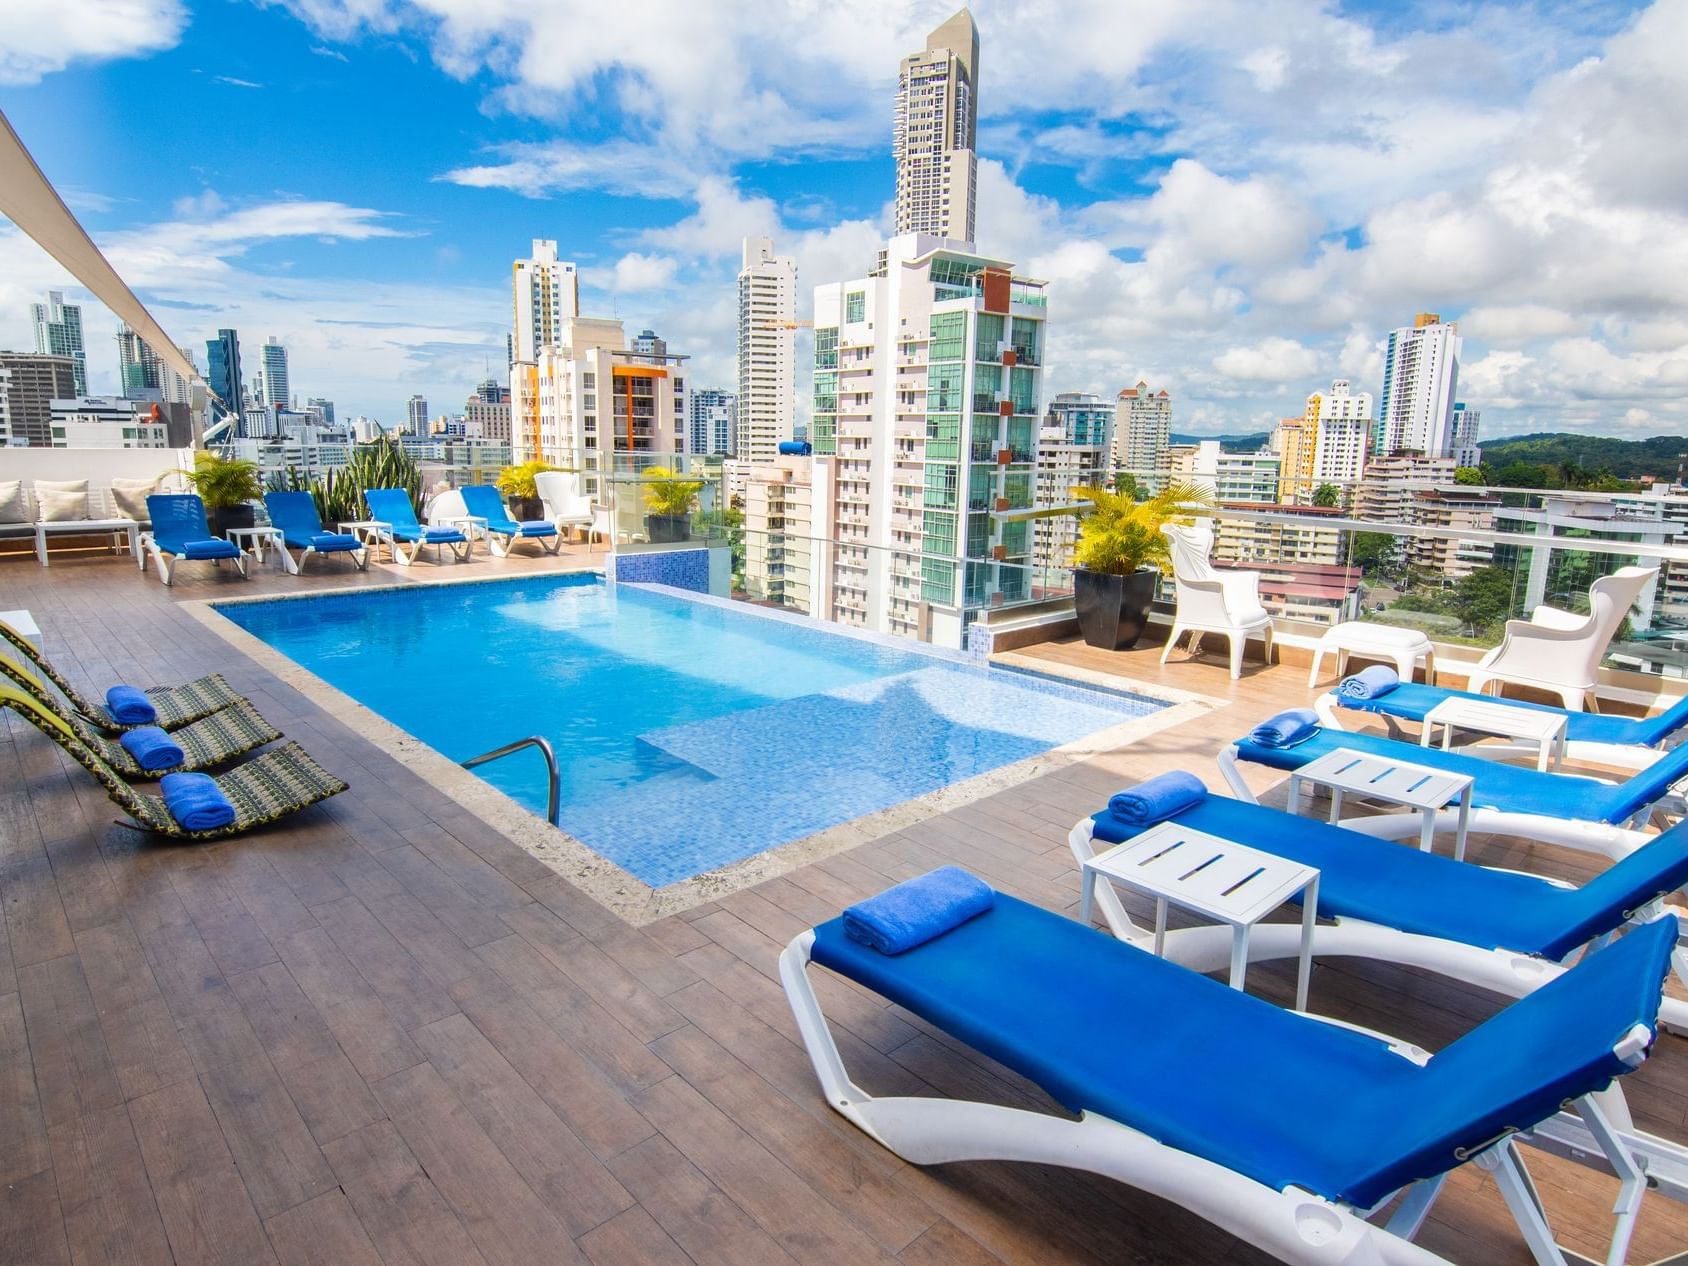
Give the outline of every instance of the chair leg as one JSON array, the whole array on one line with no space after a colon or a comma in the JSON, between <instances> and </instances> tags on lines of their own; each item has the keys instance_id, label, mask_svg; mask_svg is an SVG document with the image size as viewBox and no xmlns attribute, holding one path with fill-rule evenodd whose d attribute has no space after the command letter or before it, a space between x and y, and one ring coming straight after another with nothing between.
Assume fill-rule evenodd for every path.
<instances>
[{"instance_id":1,"label":"chair leg","mask_svg":"<svg viewBox=\"0 0 1688 1266\"><path fill-rule=\"evenodd\" d=\"M1244 650L1246 643L1246 633L1239 631L1232 631L1227 634L1229 645L1230 675L1233 680L1240 678Z\"/></svg>"},{"instance_id":2,"label":"chair leg","mask_svg":"<svg viewBox=\"0 0 1688 1266\"><path fill-rule=\"evenodd\" d=\"M1176 644L1180 635L1183 631L1183 626L1175 621L1163 650L1160 662L1163 666L1167 662L1172 650Z\"/></svg>"},{"instance_id":3,"label":"chair leg","mask_svg":"<svg viewBox=\"0 0 1688 1266\"><path fill-rule=\"evenodd\" d=\"M1263 628L1263 661L1266 666L1271 666L1273 662L1274 642L1274 627L1269 623Z\"/></svg>"}]
</instances>

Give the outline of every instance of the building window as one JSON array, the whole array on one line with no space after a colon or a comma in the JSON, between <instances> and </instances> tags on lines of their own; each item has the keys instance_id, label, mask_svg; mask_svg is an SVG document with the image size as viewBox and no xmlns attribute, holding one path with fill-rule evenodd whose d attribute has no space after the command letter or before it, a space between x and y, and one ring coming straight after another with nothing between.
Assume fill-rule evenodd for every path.
<instances>
[{"instance_id":1,"label":"building window","mask_svg":"<svg viewBox=\"0 0 1688 1266\"><path fill-rule=\"evenodd\" d=\"M846 310L845 319L846 323L856 323L865 320L865 291L851 291L846 294Z\"/></svg>"}]
</instances>

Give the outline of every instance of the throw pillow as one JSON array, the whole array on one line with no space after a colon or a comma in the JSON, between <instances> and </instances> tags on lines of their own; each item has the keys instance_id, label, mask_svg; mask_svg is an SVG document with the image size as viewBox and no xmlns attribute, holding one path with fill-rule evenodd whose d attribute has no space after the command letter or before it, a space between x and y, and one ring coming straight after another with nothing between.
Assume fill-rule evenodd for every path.
<instances>
[{"instance_id":1,"label":"throw pillow","mask_svg":"<svg viewBox=\"0 0 1688 1266\"><path fill-rule=\"evenodd\" d=\"M145 498L155 490L157 481L140 479L113 478L111 482L112 497L120 516L145 523L150 519Z\"/></svg>"},{"instance_id":2,"label":"throw pillow","mask_svg":"<svg viewBox=\"0 0 1688 1266\"><path fill-rule=\"evenodd\" d=\"M21 481L14 480L0 482L0 523L24 523L28 522Z\"/></svg>"},{"instance_id":3,"label":"throw pillow","mask_svg":"<svg viewBox=\"0 0 1688 1266\"><path fill-rule=\"evenodd\" d=\"M87 480L69 481L50 481L36 480L33 485L38 505L40 522L59 522L89 519Z\"/></svg>"}]
</instances>

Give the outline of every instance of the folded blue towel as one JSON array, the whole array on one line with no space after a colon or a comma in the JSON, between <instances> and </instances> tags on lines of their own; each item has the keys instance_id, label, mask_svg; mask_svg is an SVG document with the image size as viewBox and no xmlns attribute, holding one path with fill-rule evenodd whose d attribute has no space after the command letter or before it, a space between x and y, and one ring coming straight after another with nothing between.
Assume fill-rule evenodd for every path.
<instances>
[{"instance_id":1,"label":"folded blue towel","mask_svg":"<svg viewBox=\"0 0 1688 1266\"><path fill-rule=\"evenodd\" d=\"M241 551L229 541L217 539L195 539L183 542L181 548L182 557L192 560L204 560L236 556Z\"/></svg>"},{"instance_id":2,"label":"folded blue towel","mask_svg":"<svg viewBox=\"0 0 1688 1266\"><path fill-rule=\"evenodd\" d=\"M106 693L106 706L113 719L122 724L128 725L151 724L157 721L156 709L144 691L138 688L122 684L111 687Z\"/></svg>"},{"instance_id":3,"label":"folded blue towel","mask_svg":"<svg viewBox=\"0 0 1688 1266\"><path fill-rule=\"evenodd\" d=\"M1345 697L1364 700L1378 698L1396 689L1400 684L1400 678L1395 670L1383 665L1373 665L1343 679L1339 685L1338 692Z\"/></svg>"},{"instance_id":4,"label":"folded blue towel","mask_svg":"<svg viewBox=\"0 0 1688 1266\"><path fill-rule=\"evenodd\" d=\"M179 767L186 759L184 750L171 735L157 726L149 725L127 731L120 736L121 745L145 771L158 771Z\"/></svg>"},{"instance_id":5,"label":"folded blue towel","mask_svg":"<svg viewBox=\"0 0 1688 1266\"><path fill-rule=\"evenodd\" d=\"M994 891L980 879L955 866L944 866L911 880L905 881L844 910L842 917L845 936L888 955L900 954L947 932L994 906Z\"/></svg>"},{"instance_id":6,"label":"folded blue towel","mask_svg":"<svg viewBox=\"0 0 1688 1266\"><path fill-rule=\"evenodd\" d=\"M159 784L167 808L178 824L188 831L214 830L233 824L236 818L236 809L210 776L200 773L178 773L165 775Z\"/></svg>"},{"instance_id":7,"label":"folded blue towel","mask_svg":"<svg viewBox=\"0 0 1688 1266\"><path fill-rule=\"evenodd\" d=\"M1287 748L1304 741L1316 734L1320 728L1317 716L1310 708L1284 710L1256 726L1248 736L1251 741L1261 746L1271 748Z\"/></svg>"},{"instance_id":8,"label":"folded blue towel","mask_svg":"<svg viewBox=\"0 0 1688 1266\"><path fill-rule=\"evenodd\" d=\"M1173 817L1205 799L1208 790L1198 777L1185 771L1171 771L1151 778L1112 796L1109 801L1109 809L1114 817L1134 828L1143 829Z\"/></svg>"},{"instance_id":9,"label":"folded blue towel","mask_svg":"<svg viewBox=\"0 0 1688 1266\"><path fill-rule=\"evenodd\" d=\"M556 525L550 520L525 520L520 523L520 530L525 535L551 535L556 533Z\"/></svg>"}]
</instances>

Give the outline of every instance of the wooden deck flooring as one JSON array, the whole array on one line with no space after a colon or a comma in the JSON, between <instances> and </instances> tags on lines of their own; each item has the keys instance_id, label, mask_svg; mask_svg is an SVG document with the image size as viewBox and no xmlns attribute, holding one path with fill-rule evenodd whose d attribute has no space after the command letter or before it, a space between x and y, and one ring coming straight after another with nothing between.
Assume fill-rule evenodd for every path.
<instances>
[{"instance_id":1,"label":"wooden deck flooring","mask_svg":"<svg viewBox=\"0 0 1688 1266\"><path fill-rule=\"evenodd\" d=\"M1214 752L1264 713L1307 700L1300 672L1253 665L1233 684L1216 659L1157 667L1153 650L1112 656L1061 643L1031 653L1223 697L1232 705L1115 753L1074 765L644 929L626 925L206 630L176 603L207 596L538 570L556 562L484 562L347 575L327 565L302 581L267 572L251 583L189 567L173 591L118 559L0 562L0 608L31 608L55 658L91 690L121 679L148 685L219 671L353 789L277 830L211 846L161 847L121 825L91 779L13 717L0 732L0 1262L302 1264L651 1263L1259 1263L1265 1256L1165 1203L1082 1173L1000 1163L911 1168L857 1133L823 1105L775 976L776 952L792 934L880 887L946 861L967 865L1004 890L1057 910L1074 910L1079 886L1063 836L1072 822L1127 780L1178 767L1215 779ZM1042 1102L1016 1077L835 978L819 986L855 1075L870 1089ZM1313 1006L1435 1047L1494 1010L1495 998L1406 969L1324 963L1314 970ZM1461 1263L1526 1263L1529 1259L1490 1181L1469 1166L1451 1180L1420 1242ZM1601 1258L1614 1182L1544 1157L1532 1164L1564 1240ZM1688 1039L1667 1038L1628 1088L1643 1124L1688 1140ZM1688 1246L1688 1209L1652 1198L1633 1255L1647 1262ZM1485 839L1473 854L1491 860L1534 852L1572 877L1587 871L1580 857ZM1255 967L1249 983L1287 997L1290 971ZM450 703L452 682L419 683Z\"/></svg>"}]
</instances>

